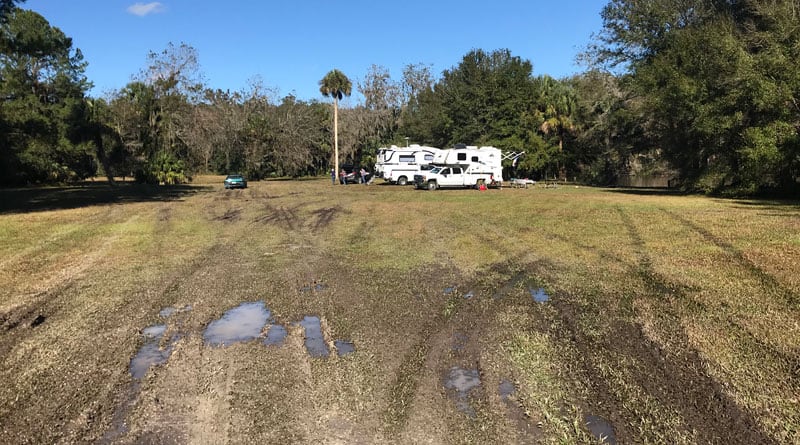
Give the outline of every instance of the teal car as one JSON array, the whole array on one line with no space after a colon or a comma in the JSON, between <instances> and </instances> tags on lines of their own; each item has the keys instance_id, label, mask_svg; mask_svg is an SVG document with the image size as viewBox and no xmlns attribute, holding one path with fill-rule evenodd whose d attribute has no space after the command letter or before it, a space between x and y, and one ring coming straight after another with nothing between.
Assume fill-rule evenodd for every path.
<instances>
[{"instance_id":1,"label":"teal car","mask_svg":"<svg viewBox=\"0 0 800 445\"><path fill-rule=\"evenodd\" d=\"M245 179L242 175L234 174L226 177L224 181L224 185L225 189L240 188L247 188L247 183Z\"/></svg>"}]
</instances>

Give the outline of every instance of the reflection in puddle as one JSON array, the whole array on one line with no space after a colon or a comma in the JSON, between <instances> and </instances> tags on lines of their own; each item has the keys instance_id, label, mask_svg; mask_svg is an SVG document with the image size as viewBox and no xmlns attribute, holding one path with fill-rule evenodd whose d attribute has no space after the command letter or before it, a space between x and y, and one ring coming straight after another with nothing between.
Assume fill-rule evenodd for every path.
<instances>
[{"instance_id":1,"label":"reflection in puddle","mask_svg":"<svg viewBox=\"0 0 800 445\"><path fill-rule=\"evenodd\" d=\"M203 335L204 341L208 344L216 346L224 346L239 342L249 341L258 337L270 317L271 313L265 306L263 302L251 302L244 303L233 309L226 311L220 319L212 321L207 327Z\"/></svg>"},{"instance_id":2,"label":"reflection in puddle","mask_svg":"<svg viewBox=\"0 0 800 445\"><path fill-rule=\"evenodd\" d=\"M516 392L516 388L513 382L506 380L502 380L498 387L498 391L500 396L502 400L506 401Z\"/></svg>"},{"instance_id":3,"label":"reflection in puddle","mask_svg":"<svg viewBox=\"0 0 800 445\"><path fill-rule=\"evenodd\" d=\"M453 367L450 371L448 379L445 382L445 387L449 389L455 389L457 392L466 394L473 389L481 385L479 371L476 369L467 370L459 367Z\"/></svg>"},{"instance_id":4,"label":"reflection in puddle","mask_svg":"<svg viewBox=\"0 0 800 445\"><path fill-rule=\"evenodd\" d=\"M281 325L271 325L267 333L267 335L264 341L266 345L278 346L282 345L284 341L287 336L287 331L285 327Z\"/></svg>"},{"instance_id":5,"label":"reflection in puddle","mask_svg":"<svg viewBox=\"0 0 800 445\"><path fill-rule=\"evenodd\" d=\"M167 318L174 314L177 310L176 308L172 307L167 307L163 309L159 312L159 316L163 318Z\"/></svg>"},{"instance_id":6,"label":"reflection in puddle","mask_svg":"<svg viewBox=\"0 0 800 445\"><path fill-rule=\"evenodd\" d=\"M584 420L587 427L595 438L604 442L610 445L615 445L616 441L613 426L605 419L601 417L593 415L586 415Z\"/></svg>"},{"instance_id":7,"label":"reflection in puddle","mask_svg":"<svg viewBox=\"0 0 800 445\"><path fill-rule=\"evenodd\" d=\"M471 291L464 295L464 299L466 299L468 300L473 298L474 297L474 293L475 292Z\"/></svg>"},{"instance_id":8,"label":"reflection in puddle","mask_svg":"<svg viewBox=\"0 0 800 445\"><path fill-rule=\"evenodd\" d=\"M353 353L355 350L354 344L352 342L340 340L335 340L334 344L336 348L338 356L344 356Z\"/></svg>"},{"instance_id":9,"label":"reflection in puddle","mask_svg":"<svg viewBox=\"0 0 800 445\"><path fill-rule=\"evenodd\" d=\"M206 328L203 334L204 343L214 346L227 346L237 342L242 342L252 340L261 336L262 331L266 328L266 334L263 340L263 345L274 346L280 346L284 344L288 334L287 328L279 324L271 324L271 312L265 305L263 301L243 303L235 308L226 311L220 319L212 321ZM311 357L327 357L331 354L322 332L321 319L317 316L306 316L298 323L304 328L305 346L308 353ZM355 352L355 345L349 341L338 340L334 342L338 356L342 356ZM153 337L161 336L166 329L166 325L157 325L145 330L146 335ZM157 352L158 339L155 344ZM148 349L151 354L156 352Z\"/></svg>"},{"instance_id":10,"label":"reflection in puddle","mask_svg":"<svg viewBox=\"0 0 800 445\"><path fill-rule=\"evenodd\" d=\"M303 327L305 331L305 346L310 356L315 357L327 357L330 353L323 336L319 317L313 316L305 316L300 323Z\"/></svg>"},{"instance_id":11,"label":"reflection in puddle","mask_svg":"<svg viewBox=\"0 0 800 445\"><path fill-rule=\"evenodd\" d=\"M151 366L164 364L171 354L173 346L179 337L173 337L165 349L160 349L160 343L166 331L167 326L162 324L148 327L143 330L142 335L145 340L144 344L130 362L129 371L133 378L138 380L143 378Z\"/></svg>"},{"instance_id":12,"label":"reflection in puddle","mask_svg":"<svg viewBox=\"0 0 800 445\"><path fill-rule=\"evenodd\" d=\"M168 318L174 314L178 312L187 312L192 310L192 305L187 305L181 308L171 307L165 307L159 312L159 316L163 318Z\"/></svg>"},{"instance_id":13,"label":"reflection in puddle","mask_svg":"<svg viewBox=\"0 0 800 445\"><path fill-rule=\"evenodd\" d=\"M455 287L451 286L444 288L444 294L446 295L450 294L455 291Z\"/></svg>"},{"instance_id":14,"label":"reflection in puddle","mask_svg":"<svg viewBox=\"0 0 800 445\"><path fill-rule=\"evenodd\" d=\"M456 391L456 405L459 410L471 417L476 417L475 411L469 403L468 398L469 392L480 386L480 377L478 369L465 369L457 367L452 367L448 376L445 382L445 388Z\"/></svg>"},{"instance_id":15,"label":"reflection in puddle","mask_svg":"<svg viewBox=\"0 0 800 445\"><path fill-rule=\"evenodd\" d=\"M158 324L160 325L155 325L147 327L142 331L142 335L147 339L157 338L158 340L165 333L167 326L164 324Z\"/></svg>"},{"instance_id":16,"label":"reflection in puddle","mask_svg":"<svg viewBox=\"0 0 800 445\"><path fill-rule=\"evenodd\" d=\"M535 288L529 288L529 291L534 301L540 303L549 301L550 297L547 294L543 288L533 289Z\"/></svg>"}]
</instances>

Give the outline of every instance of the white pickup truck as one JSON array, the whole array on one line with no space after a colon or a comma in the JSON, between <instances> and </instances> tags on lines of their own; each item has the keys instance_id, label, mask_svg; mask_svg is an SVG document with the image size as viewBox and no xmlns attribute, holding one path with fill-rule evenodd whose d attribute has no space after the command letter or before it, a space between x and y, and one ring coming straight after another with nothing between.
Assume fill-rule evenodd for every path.
<instances>
[{"instance_id":1,"label":"white pickup truck","mask_svg":"<svg viewBox=\"0 0 800 445\"><path fill-rule=\"evenodd\" d=\"M478 187L483 184L487 185L492 185L496 183L492 171L474 171L468 166L463 167L459 166L437 166L428 171L414 175L414 184L416 188L421 189L435 190L439 188L455 188Z\"/></svg>"}]
</instances>

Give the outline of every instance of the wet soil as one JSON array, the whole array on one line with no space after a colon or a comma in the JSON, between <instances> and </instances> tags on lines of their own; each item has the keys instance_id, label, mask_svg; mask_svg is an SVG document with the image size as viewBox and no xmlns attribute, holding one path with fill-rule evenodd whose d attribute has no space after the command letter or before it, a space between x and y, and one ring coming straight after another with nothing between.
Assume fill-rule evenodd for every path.
<instances>
[{"instance_id":1,"label":"wet soil","mask_svg":"<svg viewBox=\"0 0 800 445\"><path fill-rule=\"evenodd\" d=\"M502 341L516 331L545 333L559 347L563 383L572 389L559 404L577 405L582 416L576 427L595 440L610 443L658 443L662 437L634 428L648 408L626 398L619 379L684 423L678 428L701 444L775 444L755 418L727 395L726 388L707 374L703 358L675 331L680 348L668 350L647 335L633 315L616 312L608 301L557 291L546 278L559 272L554 264L515 258L466 273L446 259L400 271L361 267L357 247L371 227L359 224L343 244L354 249L331 248L329 237L342 237L336 222L355 213L348 203L317 202L316 192L265 191L255 184L246 190L206 192L195 197L204 219L221 228L214 240L186 262L123 286L126 273L93 276L88 268L0 310L0 379L0 443L448 443L542 443L558 439L541 425L548 419L525 402L521 372L502 359ZM183 202L146 204L140 213L154 222L168 224L190 213ZM532 321L509 327L497 320L505 313L522 314ZM656 423L654 432L669 434L675 426ZM260 242L259 229L281 234ZM236 199L249 199L250 205L240 207Z\"/></svg>"}]
</instances>

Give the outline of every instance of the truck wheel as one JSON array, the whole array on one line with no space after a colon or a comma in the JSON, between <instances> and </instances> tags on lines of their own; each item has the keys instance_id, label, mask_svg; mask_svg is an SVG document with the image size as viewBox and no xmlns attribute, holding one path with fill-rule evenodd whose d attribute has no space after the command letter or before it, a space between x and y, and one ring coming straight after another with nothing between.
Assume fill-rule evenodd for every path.
<instances>
[{"instance_id":1,"label":"truck wheel","mask_svg":"<svg viewBox=\"0 0 800 445\"><path fill-rule=\"evenodd\" d=\"M428 190L430 190L432 191L437 189L437 183L434 181L429 181L428 184Z\"/></svg>"},{"instance_id":2,"label":"truck wheel","mask_svg":"<svg viewBox=\"0 0 800 445\"><path fill-rule=\"evenodd\" d=\"M404 176L398 177L397 184L403 186L407 185L408 182L406 177Z\"/></svg>"}]
</instances>

